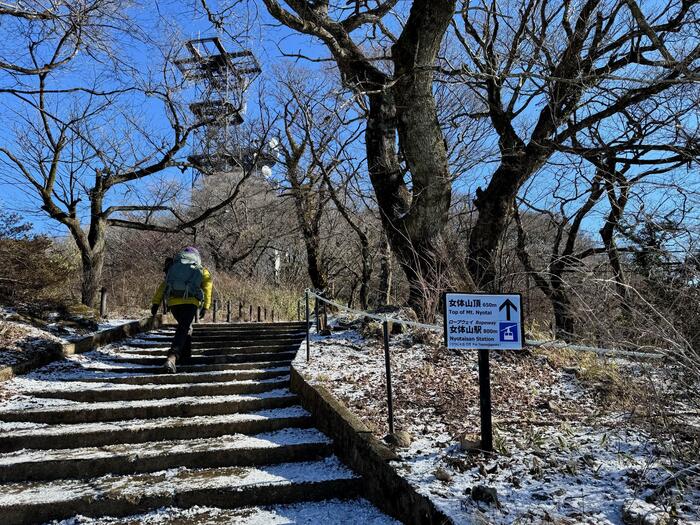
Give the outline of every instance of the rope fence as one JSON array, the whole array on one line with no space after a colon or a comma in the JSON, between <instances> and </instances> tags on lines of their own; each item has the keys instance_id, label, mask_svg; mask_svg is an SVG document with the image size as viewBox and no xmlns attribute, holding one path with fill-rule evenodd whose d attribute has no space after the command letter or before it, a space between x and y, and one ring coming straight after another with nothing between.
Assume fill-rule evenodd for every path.
<instances>
[{"instance_id":1,"label":"rope fence","mask_svg":"<svg viewBox=\"0 0 700 525\"><path fill-rule=\"evenodd\" d=\"M525 345L531 347L551 347L555 349L562 349L564 348L576 351L592 352L601 355L614 355L624 357L640 357L652 359L659 359L664 357L669 353L661 349L653 349L656 351L644 352L639 352L617 349L609 349L583 345L571 344L560 340L555 339L551 340L525 340ZM386 315L375 314L347 307L337 302L328 299L311 290L307 290L309 296L327 304L349 313L376 320L382 323L387 322L404 325L404 326L425 329L442 333L444 329L443 325L428 324L405 320Z\"/></svg>"}]
</instances>

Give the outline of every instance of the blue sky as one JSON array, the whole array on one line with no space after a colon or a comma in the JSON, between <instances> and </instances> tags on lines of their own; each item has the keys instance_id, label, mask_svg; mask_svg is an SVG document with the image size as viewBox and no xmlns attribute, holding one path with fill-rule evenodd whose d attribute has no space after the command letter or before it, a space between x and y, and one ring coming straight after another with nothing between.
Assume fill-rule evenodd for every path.
<instances>
[{"instance_id":1,"label":"blue sky","mask_svg":"<svg viewBox=\"0 0 700 525\"><path fill-rule=\"evenodd\" d=\"M301 51L311 55L323 53L323 48L306 36L297 34L275 24L266 12L256 11L253 5L249 5L248 19L252 21L248 30L241 32L243 43L253 51L263 67L263 77L270 74L273 66L285 60L280 49L287 51ZM201 12L193 10L193 3L170 0L158 2L158 8L133 10L130 14L146 32L160 40L186 41L194 38L217 35ZM62 226L49 218L42 212L37 210L36 199L16 184L4 178L0 181L0 204L3 209L22 213L35 227L35 231L61 235L66 233ZM145 45L120 38L121 53L126 61L142 72L147 71L159 57L152 48L147 53ZM16 99L6 94L0 94L0 118L4 125L0 126L0 145L14 144L12 130L17 112L23 107ZM160 105L152 102L144 102L143 98L132 97L125 102L135 106L137 115L155 132L169 129ZM92 64L82 72L76 70L59 72L52 80L53 86L59 88L84 84L87 79L93 80L97 73ZM248 107L249 117L255 118L256 83L249 90L251 102ZM169 170L166 176L173 177L184 177L175 170ZM0 88L11 82L0 74ZM103 81L103 87L111 87L116 84L110 79ZM0 45L0 53L11 51L10 45ZM305 68L319 67L312 63L306 63ZM106 133L110 132L109 123L105 123ZM184 94L186 98L194 96L192 92ZM78 59L75 66L86 63ZM0 26L0 34L8 29ZM7 166L0 164L0 169L7 170ZM184 178L191 178L190 173L185 173ZM119 200L117 193L111 196Z\"/></svg>"},{"instance_id":2,"label":"blue sky","mask_svg":"<svg viewBox=\"0 0 700 525\"><path fill-rule=\"evenodd\" d=\"M263 67L263 76L271 74L273 68L284 61L283 52L300 52L307 56L318 57L327 57L327 50L317 40L298 34L283 27L271 19L264 8L256 7L258 2L248 2L248 19L252 21L242 35L245 44L253 50ZM197 37L214 35L209 23L201 12L197 14L193 9L194 2L182 2L174 0L159 1L159 10L148 8L132 12L133 16L146 31L160 40L168 38L181 42ZM482 185L486 177L496 166L492 163L483 163L470 169L455 185L456 191L472 194L477 185ZM26 212L37 208L29 205L25 195L20 189L7 184L2 184L0 200L5 208ZM156 105L134 98L131 102L138 107L139 116L155 131L167 129L162 112ZM153 65L153 54L144 53L144 45L128 45L123 41L123 51L128 62L143 72ZM630 205L633 206L645 201L648 206L672 208L677 204L664 192L649 193ZM34 223L37 230L60 234L64 233L62 227L41 214L26 215ZM538 175L533 187L535 192L541 195L545 204L550 186L549 175L546 171ZM0 116L9 116L16 107L16 103L7 96L0 94ZM68 86L95 71L61 75L57 85ZM598 229L604 209L598 212L593 214L585 227L594 232ZM249 116L254 119L256 107L254 103L256 88L254 84L250 90ZM0 127L0 144L9 140L9 130L7 126ZM302 61L303 68L311 69L323 67L318 64ZM170 170L168 176L184 178L190 177ZM112 131L106 121L105 133ZM0 53L3 48L0 42Z\"/></svg>"}]
</instances>

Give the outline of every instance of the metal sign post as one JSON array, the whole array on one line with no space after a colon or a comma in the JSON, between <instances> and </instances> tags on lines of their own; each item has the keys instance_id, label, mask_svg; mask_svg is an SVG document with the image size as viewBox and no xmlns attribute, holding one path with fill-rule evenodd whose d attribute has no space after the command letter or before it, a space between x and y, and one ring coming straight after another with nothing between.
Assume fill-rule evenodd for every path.
<instances>
[{"instance_id":1,"label":"metal sign post","mask_svg":"<svg viewBox=\"0 0 700 525\"><path fill-rule=\"evenodd\" d=\"M394 424L393 403L391 369L389 335L389 324L386 318L383 322L383 337L385 357L386 381L388 417L389 434L394 435Z\"/></svg>"},{"instance_id":2,"label":"metal sign post","mask_svg":"<svg viewBox=\"0 0 700 525\"><path fill-rule=\"evenodd\" d=\"M445 346L449 349L478 349L481 433L481 448L486 451L493 451L489 350L521 350L523 342L523 317L520 294L480 294L446 293L444 297L444 330Z\"/></svg>"},{"instance_id":3,"label":"metal sign post","mask_svg":"<svg viewBox=\"0 0 700 525\"><path fill-rule=\"evenodd\" d=\"M485 349L479 349L478 354L479 395L480 401L481 446L484 451L493 451L492 413L490 379L490 361L489 350Z\"/></svg>"},{"instance_id":4,"label":"metal sign post","mask_svg":"<svg viewBox=\"0 0 700 525\"><path fill-rule=\"evenodd\" d=\"M306 319L306 357L307 363L310 359L310 315L309 298L309 294L308 289L305 293L305 303L306 309L305 307Z\"/></svg>"}]
</instances>

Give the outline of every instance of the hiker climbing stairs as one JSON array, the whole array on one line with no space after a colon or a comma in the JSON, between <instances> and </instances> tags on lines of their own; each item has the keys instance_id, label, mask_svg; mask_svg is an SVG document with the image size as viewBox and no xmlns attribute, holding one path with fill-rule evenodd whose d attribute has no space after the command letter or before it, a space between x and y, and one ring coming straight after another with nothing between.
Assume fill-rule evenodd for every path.
<instances>
[{"instance_id":1,"label":"hiker climbing stairs","mask_svg":"<svg viewBox=\"0 0 700 525\"><path fill-rule=\"evenodd\" d=\"M180 523L208 523L215 515L219 523L290 523L276 520L281 514L288 518L329 523L397 523L360 497L361 479L334 457L331 440L315 428L311 415L300 406L298 397L288 390L290 365L305 335L304 323L199 324L194 327L192 359L178 367L178 374L166 374L162 366L174 328L169 325L131 340L56 362L4 385L11 396L0 402L0 514L3 525L37 523L75 519L72 523L121 523L108 517L124 517L124 523L145 520L145 515L162 514Z\"/></svg>"}]
</instances>

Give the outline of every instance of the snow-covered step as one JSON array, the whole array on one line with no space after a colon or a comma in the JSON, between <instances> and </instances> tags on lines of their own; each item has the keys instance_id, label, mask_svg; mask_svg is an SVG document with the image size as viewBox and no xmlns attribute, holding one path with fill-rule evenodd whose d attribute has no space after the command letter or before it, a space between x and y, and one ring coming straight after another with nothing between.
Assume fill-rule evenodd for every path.
<instances>
[{"instance_id":1,"label":"snow-covered step","mask_svg":"<svg viewBox=\"0 0 700 525\"><path fill-rule=\"evenodd\" d=\"M232 331L226 332L200 333L196 334L195 338L197 341L224 340L233 340L237 341L254 340L264 341L278 339L303 339L306 335L306 331L291 330L280 332L259 331L261 332L236 332ZM153 332L146 334L140 334L134 337L133 340L141 340L145 341L170 339L174 336L174 332L162 333Z\"/></svg>"},{"instance_id":2,"label":"snow-covered step","mask_svg":"<svg viewBox=\"0 0 700 525\"><path fill-rule=\"evenodd\" d=\"M288 428L272 432L250 436L241 434L173 441L144 442L135 447L131 444L116 444L100 447L42 450L24 450L7 454L0 454L0 483L24 481L35 481L74 478L91 478L111 474L131 474L161 471L178 467L201 468L266 465L288 462L317 460L331 455L330 440L318 430Z\"/></svg>"},{"instance_id":3,"label":"snow-covered step","mask_svg":"<svg viewBox=\"0 0 700 525\"><path fill-rule=\"evenodd\" d=\"M253 330L262 328L272 330L279 330L289 328L305 329L306 324L305 321L286 321L270 322L264 321L262 322L236 323L227 324L225 323L199 323L192 326L195 332L203 331L226 330ZM165 329L176 327L172 324L166 324L161 327Z\"/></svg>"},{"instance_id":4,"label":"snow-covered step","mask_svg":"<svg viewBox=\"0 0 700 525\"><path fill-rule=\"evenodd\" d=\"M401 525L399 521L387 516L365 499L358 498L349 500L336 499L292 504L261 507L245 507L238 509L227 509L208 507L179 508L175 507L162 508L151 512L119 518L90 518L82 516L76 516L67 521L62 521L57 525L132 525L144 523L153 524L186 524L269 525L315 524L332 525L347 525L351 524L372 525Z\"/></svg>"},{"instance_id":5,"label":"snow-covered step","mask_svg":"<svg viewBox=\"0 0 700 525\"><path fill-rule=\"evenodd\" d=\"M280 336L288 334L306 334L305 327L298 327L290 326L273 328L257 325L252 325L248 328L227 327L223 325L219 327L212 327L205 329L194 329L193 334L196 338L200 337L228 335L241 337L255 335L276 335ZM166 335L173 332L162 332L158 335Z\"/></svg>"},{"instance_id":6,"label":"snow-covered step","mask_svg":"<svg viewBox=\"0 0 700 525\"><path fill-rule=\"evenodd\" d=\"M275 368L232 371L166 374L167 373L153 374L130 375L99 373L91 377L82 377L78 376L64 381L92 382L136 385L159 384L204 383L269 379L289 374L289 367L277 367Z\"/></svg>"},{"instance_id":7,"label":"snow-covered step","mask_svg":"<svg viewBox=\"0 0 700 525\"><path fill-rule=\"evenodd\" d=\"M214 469L192 469L182 468L153 473L118 476L109 475L84 481L76 480L13 483L0 485L0 514L4 525L35 523L68 518L76 514L91 516L123 516L170 506L191 507L197 505L231 508L249 506L323 500L341 495L351 499L359 494L359 479L333 456L320 461L287 463L263 467L226 467Z\"/></svg>"},{"instance_id":8,"label":"snow-covered step","mask_svg":"<svg viewBox=\"0 0 700 525\"><path fill-rule=\"evenodd\" d=\"M332 455L332 445L326 436L313 428L313 418L298 403L298 397L288 390L290 363L303 340L304 323L289 323L285 326L259 323L254 325L198 325L194 331L193 362L178 367L178 374L165 374L162 366L173 331L169 329L66 359L8 384L11 397L0 403L0 524L37 523L83 515L96 516L98 524L104 516L158 515L165 506L183 515L172 520L184 523L209 523L205 515L186 517L194 509L209 508L224 513L217 523L234 523L234 509L242 506L299 504L301 516L310 516L308 523L361 523L395 524L366 502L347 504L329 498L356 498L361 482ZM250 516L257 525L277 519L272 509L248 508L240 517ZM314 511L313 500L325 500Z\"/></svg>"},{"instance_id":9,"label":"snow-covered step","mask_svg":"<svg viewBox=\"0 0 700 525\"><path fill-rule=\"evenodd\" d=\"M192 352L193 356L235 355L236 354L253 354L276 353L289 353L294 354L300 348L300 343L289 345L274 345L250 347L245 347L239 348L234 346L214 348L193 348Z\"/></svg>"},{"instance_id":10,"label":"snow-covered step","mask_svg":"<svg viewBox=\"0 0 700 525\"><path fill-rule=\"evenodd\" d=\"M294 358L296 352L263 352L251 354L240 354L228 355L224 354L201 356L194 355L189 361L189 363L196 364L228 364L266 361L273 362L282 361L291 362ZM165 356L135 355L126 357L115 357L110 361L114 363L121 363L145 365L162 365Z\"/></svg>"},{"instance_id":11,"label":"snow-covered step","mask_svg":"<svg viewBox=\"0 0 700 525\"><path fill-rule=\"evenodd\" d=\"M193 348L202 347L214 347L217 345L227 345L233 347L262 346L297 345L304 340L304 336L294 337L271 335L265 338L258 336L254 338L247 337L243 339L230 336L197 337L193 342ZM125 346L141 347L156 346L168 346L172 341L172 336L168 337L150 338L140 338L124 341Z\"/></svg>"},{"instance_id":12,"label":"snow-covered step","mask_svg":"<svg viewBox=\"0 0 700 525\"><path fill-rule=\"evenodd\" d=\"M255 331L251 330L244 331L228 330L224 330L208 332L195 332L193 335L194 340L199 341L215 340L219 339L242 340L260 339L261 340L271 340L275 338L283 339L288 338L296 339L305 337L307 333L303 330L292 329L286 330L278 330L260 329ZM166 333L155 334L157 338L171 337L175 333L170 334Z\"/></svg>"},{"instance_id":13,"label":"snow-covered step","mask_svg":"<svg viewBox=\"0 0 700 525\"><path fill-rule=\"evenodd\" d=\"M295 351L300 347L300 342L289 344L273 344L253 346L237 346L237 344L230 342L218 342L210 344L200 345L193 344L192 351L193 355L257 354L275 352L288 352ZM118 353L152 355L154 354L166 356L170 347L163 343L133 343L128 347L118 349Z\"/></svg>"},{"instance_id":14,"label":"snow-covered step","mask_svg":"<svg viewBox=\"0 0 700 525\"><path fill-rule=\"evenodd\" d=\"M256 394L287 387L289 383L289 376L279 376L271 379L250 380L223 382L185 384L173 385L119 385L109 384L95 385L88 383L75 383L56 385L51 389L39 389L26 391L33 396L43 398L63 399L81 402L103 402L160 399L170 399L182 397L209 396L222 396L240 394Z\"/></svg>"},{"instance_id":15,"label":"snow-covered step","mask_svg":"<svg viewBox=\"0 0 700 525\"><path fill-rule=\"evenodd\" d=\"M213 416L171 417L147 419L120 420L107 422L48 425L41 423L0 423L0 452L7 452L25 449L56 449L73 448L77 446L92 447L108 445L114 443L140 443L154 441L214 437L230 434L254 434L278 430L289 427L306 428L313 426L313 421L309 413L299 406L258 411L247 413L226 414Z\"/></svg>"},{"instance_id":16,"label":"snow-covered step","mask_svg":"<svg viewBox=\"0 0 700 525\"><path fill-rule=\"evenodd\" d=\"M0 411L0 421L29 422L54 424L69 423L81 423L130 419L145 419L165 417L179 417L226 414L291 406L298 403L298 397L286 389L280 389L259 394L203 397L185 397L168 400L156 400L90 403L63 401L59 404L54 400L37 399L21 400L14 403L8 402L2 406L9 406L10 410ZM46 408L28 408L42 402L53 402Z\"/></svg>"},{"instance_id":17,"label":"snow-covered step","mask_svg":"<svg viewBox=\"0 0 700 525\"><path fill-rule=\"evenodd\" d=\"M177 367L178 373L192 373L222 371L249 370L263 370L273 368L286 367L288 370L291 363L275 361L251 361L242 363L211 364L207 365L181 365ZM158 360L152 360L150 365L140 365L121 362L107 361L100 363L91 363L85 366L83 370L90 371L117 374L127 373L132 374L167 374L163 366L164 359Z\"/></svg>"}]
</instances>

